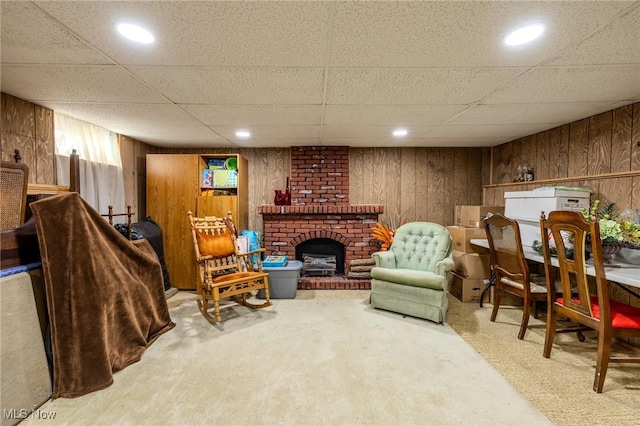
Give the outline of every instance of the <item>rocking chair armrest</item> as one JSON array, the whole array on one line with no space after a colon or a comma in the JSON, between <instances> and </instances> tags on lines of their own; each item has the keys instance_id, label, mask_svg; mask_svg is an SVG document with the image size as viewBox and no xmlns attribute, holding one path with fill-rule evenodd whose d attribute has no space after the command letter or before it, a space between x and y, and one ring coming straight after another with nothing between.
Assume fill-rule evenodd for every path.
<instances>
[{"instance_id":1,"label":"rocking chair armrest","mask_svg":"<svg viewBox=\"0 0 640 426\"><path fill-rule=\"evenodd\" d=\"M239 254L243 256L255 254L264 252L267 250L264 248L260 248L258 249L252 250L245 253Z\"/></svg>"}]
</instances>

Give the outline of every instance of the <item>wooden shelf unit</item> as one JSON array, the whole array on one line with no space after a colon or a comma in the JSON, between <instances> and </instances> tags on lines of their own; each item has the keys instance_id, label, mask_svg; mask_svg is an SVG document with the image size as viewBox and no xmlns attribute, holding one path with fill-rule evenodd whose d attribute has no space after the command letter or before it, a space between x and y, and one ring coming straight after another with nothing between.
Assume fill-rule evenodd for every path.
<instances>
[{"instance_id":1,"label":"wooden shelf unit","mask_svg":"<svg viewBox=\"0 0 640 426\"><path fill-rule=\"evenodd\" d=\"M200 286L191 233L187 216L189 210L199 217L208 215L223 216L231 212L238 231L248 228L248 161L239 154L231 154L147 154L146 159L147 181L146 195L147 203L147 215L159 224L163 232L164 255L172 286L184 290L199 290ZM238 174L238 185L232 188L206 188L202 186L203 170L208 168L207 160L212 158L225 159L232 157L237 158ZM202 190L228 190L232 195L222 195L202 196Z\"/></svg>"}]
</instances>

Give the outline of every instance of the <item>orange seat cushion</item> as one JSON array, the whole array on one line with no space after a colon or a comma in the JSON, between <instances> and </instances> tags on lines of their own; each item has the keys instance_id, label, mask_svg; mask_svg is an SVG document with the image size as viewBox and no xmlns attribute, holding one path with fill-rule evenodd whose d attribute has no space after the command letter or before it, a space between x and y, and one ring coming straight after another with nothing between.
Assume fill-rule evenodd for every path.
<instances>
[{"instance_id":1,"label":"orange seat cushion","mask_svg":"<svg viewBox=\"0 0 640 426\"><path fill-rule=\"evenodd\" d=\"M213 279L213 283L219 283L233 280L243 278L257 277L265 275L264 273L254 272L236 272L225 275L221 275Z\"/></svg>"}]
</instances>

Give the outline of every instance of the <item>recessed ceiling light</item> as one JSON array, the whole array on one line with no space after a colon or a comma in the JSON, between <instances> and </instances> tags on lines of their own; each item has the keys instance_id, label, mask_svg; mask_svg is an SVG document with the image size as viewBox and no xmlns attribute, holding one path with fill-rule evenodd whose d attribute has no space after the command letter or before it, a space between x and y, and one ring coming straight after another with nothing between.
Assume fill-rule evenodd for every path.
<instances>
[{"instance_id":1,"label":"recessed ceiling light","mask_svg":"<svg viewBox=\"0 0 640 426\"><path fill-rule=\"evenodd\" d=\"M252 134L248 131L244 130L239 130L235 132L235 135L239 138L249 138L251 135Z\"/></svg>"},{"instance_id":2,"label":"recessed ceiling light","mask_svg":"<svg viewBox=\"0 0 640 426\"><path fill-rule=\"evenodd\" d=\"M137 25L128 23L121 23L116 26L118 31L125 37L133 41L145 44L149 44L155 41L153 34L147 30Z\"/></svg>"},{"instance_id":3,"label":"recessed ceiling light","mask_svg":"<svg viewBox=\"0 0 640 426\"><path fill-rule=\"evenodd\" d=\"M408 133L409 132L405 129L397 129L393 131L393 136L398 137L402 137L407 135Z\"/></svg>"},{"instance_id":4,"label":"recessed ceiling light","mask_svg":"<svg viewBox=\"0 0 640 426\"><path fill-rule=\"evenodd\" d=\"M524 44L529 42L539 37L544 31L544 26L541 24L531 24L518 29L509 34L504 41L506 45L513 46Z\"/></svg>"}]
</instances>

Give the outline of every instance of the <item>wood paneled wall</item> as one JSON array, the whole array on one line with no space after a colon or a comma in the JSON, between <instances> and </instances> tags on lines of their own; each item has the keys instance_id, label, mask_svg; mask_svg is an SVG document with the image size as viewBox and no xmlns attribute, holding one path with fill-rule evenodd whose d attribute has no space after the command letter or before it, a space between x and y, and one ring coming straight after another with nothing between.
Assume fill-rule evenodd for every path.
<instances>
[{"instance_id":1,"label":"wood paneled wall","mask_svg":"<svg viewBox=\"0 0 640 426\"><path fill-rule=\"evenodd\" d=\"M484 204L504 206L504 192L511 191L531 190L538 187L558 185L586 187L592 189L592 198L616 203L618 209L632 208L640 210L640 103L636 103L567 124L563 126L522 138L493 148L492 175L492 184L484 187ZM534 183L511 183L518 169L518 165L527 164L534 167L535 179Z\"/></svg>"},{"instance_id":2,"label":"wood paneled wall","mask_svg":"<svg viewBox=\"0 0 640 426\"><path fill-rule=\"evenodd\" d=\"M411 221L431 221L447 225L454 224L454 205L459 204L481 204L483 177L489 174L483 170L483 156L488 159L489 151L482 148L350 148L350 204L384 204L385 212L379 220L396 226ZM290 172L290 148L228 150L222 149L159 149L163 153L238 153L247 158L249 166L249 228L262 230L262 218L257 212L257 207L262 204L273 204L274 190L285 188L285 180Z\"/></svg>"},{"instance_id":3,"label":"wood paneled wall","mask_svg":"<svg viewBox=\"0 0 640 426\"><path fill-rule=\"evenodd\" d=\"M124 177L125 195L125 206L130 204L135 214L134 221L142 220L146 218L146 153L156 153L158 148L128 137L119 135L118 140L119 144Z\"/></svg>"},{"instance_id":4,"label":"wood paneled wall","mask_svg":"<svg viewBox=\"0 0 640 426\"><path fill-rule=\"evenodd\" d=\"M29 166L29 183L57 185L55 157L54 121L53 111L1 92L1 144L3 161L13 161L14 150L18 148L22 157L22 162ZM131 205L137 218L144 219L146 215L146 180L145 159L146 153L156 152L157 148L131 138L119 136L119 143L124 174L125 194L125 205Z\"/></svg>"},{"instance_id":5,"label":"wood paneled wall","mask_svg":"<svg viewBox=\"0 0 640 426\"><path fill-rule=\"evenodd\" d=\"M43 107L3 93L0 95L1 121L0 141L2 152L1 157L3 161L14 161L14 151L19 149L23 162L29 166L29 183L46 184L55 184L55 169L53 119L53 111Z\"/></svg>"}]
</instances>

